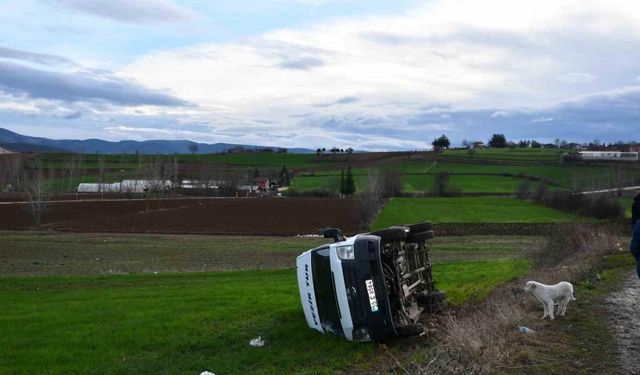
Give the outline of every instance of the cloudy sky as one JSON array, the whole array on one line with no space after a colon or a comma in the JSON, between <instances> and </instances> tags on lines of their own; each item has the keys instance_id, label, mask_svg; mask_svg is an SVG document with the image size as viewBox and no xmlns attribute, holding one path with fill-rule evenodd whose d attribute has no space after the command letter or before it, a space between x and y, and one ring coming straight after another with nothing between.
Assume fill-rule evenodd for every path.
<instances>
[{"instance_id":1,"label":"cloudy sky","mask_svg":"<svg viewBox=\"0 0 640 375\"><path fill-rule=\"evenodd\" d=\"M148 0L0 0L0 126L23 134L55 138L152 139L187 139L209 143L224 142L310 148L338 146L372 150L425 149L433 138L446 133L456 145L463 140L487 140L491 133L502 132L510 139L589 141L640 140L640 1L604 1L360 0L213 0L206 1Z\"/></svg>"}]
</instances>

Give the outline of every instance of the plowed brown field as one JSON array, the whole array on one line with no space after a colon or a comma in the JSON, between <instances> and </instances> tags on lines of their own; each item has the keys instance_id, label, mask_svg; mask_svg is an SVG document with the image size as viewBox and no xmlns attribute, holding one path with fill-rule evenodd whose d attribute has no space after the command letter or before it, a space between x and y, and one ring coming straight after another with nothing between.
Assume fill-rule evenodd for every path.
<instances>
[{"instance_id":1,"label":"plowed brown field","mask_svg":"<svg viewBox=\"0 0 640 375\"><path fill-rule=\"evenodd\" d=\"M48 210L43 218L41 228L62 231L87 232L156 233L252 234L257 235L280 235L317 234L323 227L340 227L344 233L353 234L360 230L361 216L359 201L340 199L278 198L241 198L239 199L166 199L158 201L132 200L122 200L50 202ZM21 230L33 228L32 222L24 204L12 203L0 205L0 230Z\"/></svg>"}]
</instances>

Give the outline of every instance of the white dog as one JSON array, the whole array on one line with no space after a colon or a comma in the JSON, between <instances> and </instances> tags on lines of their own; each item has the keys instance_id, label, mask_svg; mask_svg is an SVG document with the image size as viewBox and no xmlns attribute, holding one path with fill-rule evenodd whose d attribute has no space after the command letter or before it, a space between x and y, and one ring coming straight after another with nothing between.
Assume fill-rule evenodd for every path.
<instances>
[{"instance_id":1,"label":"white dog","mask_svg":"<svg viewBox=\"0 0 640 375\"><path fill-rule=\"evenodd\" d=\"M558 304L558 312L561 316L565 315L568 303L572 300L576 300L573 295L573 284L564 281L554 285L548 285L533 281L527 281L524 291L533 295L543 304L544 312L542 319L546 318L548 316L552 321L554 318L554 308L555 304Z\"/></svg>"}]
</instances>

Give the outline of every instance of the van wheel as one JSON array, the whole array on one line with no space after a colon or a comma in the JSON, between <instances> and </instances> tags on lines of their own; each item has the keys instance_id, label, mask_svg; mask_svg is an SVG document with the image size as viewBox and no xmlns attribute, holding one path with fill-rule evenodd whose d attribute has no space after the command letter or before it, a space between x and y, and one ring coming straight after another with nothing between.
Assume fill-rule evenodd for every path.
<instances>
[{"instance_id":1,"label":"van wheel","mask_svg":"<svg viewBox=\"0 0 640 375\"><path fill-rule=\"evenodd\" d=\"M434 237L434 232L432 231L423 231L425 232L411 233L407 236L407 242L413 242L415 243L433 239Z\"/></svg>"},{"instance_id":2,"label":"van wheel","mask_svg":"<svg viewBox=\"0 0 640 375\"><path fill-rule=\"evenodd\" d=\"M398 335L398 336L402 337L413 336L418 335L424 332L424 326L420 324L411 324L407 325L403 325L397 326L395 328Z\"/></svg>"},{"instance_id":3,"label":"van wheel","mask_svg":"<svg viewBox=\"0 0 640 375\"><path fill-rule=\"evenodd\" d=\"M405 240L407 237L407 231L405 227L392 227L369 233L372 235L375 235L380 237L383 242L396 241Z\"/></svg>"}]
</instances>

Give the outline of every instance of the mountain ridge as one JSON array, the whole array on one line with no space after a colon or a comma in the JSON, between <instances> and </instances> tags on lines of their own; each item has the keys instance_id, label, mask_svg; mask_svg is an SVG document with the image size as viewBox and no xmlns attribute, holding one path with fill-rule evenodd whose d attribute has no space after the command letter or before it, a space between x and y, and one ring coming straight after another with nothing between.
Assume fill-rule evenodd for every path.
<instances>
[{"instance_id":1,"label":"mountain ridge","mask_svg":"<svg viewBox=\"0 0 640 375\"><path fill-rule=\"evenodd\" d=\"M0 146L13 151L32 151L37 152L45 147L58 152L92 153L116 154L123 153L169 154L178 153L190 153L189 147L194 144L198 147L197 154L217 153L238 147L261 150L262 149L277 149L282 147L222 143L202 143L186 140L156 140L138 141L132 140L110 141L94 138L81 140L67 139L53 139L23 135L0 127ZM288 152L297 153L311 153L315 150L303 148L287 148ZM12 145L20 145L20 149L11 150ZM33 146L34 150L29 150L29 145Z\"/></svg>"}]
</instances>

